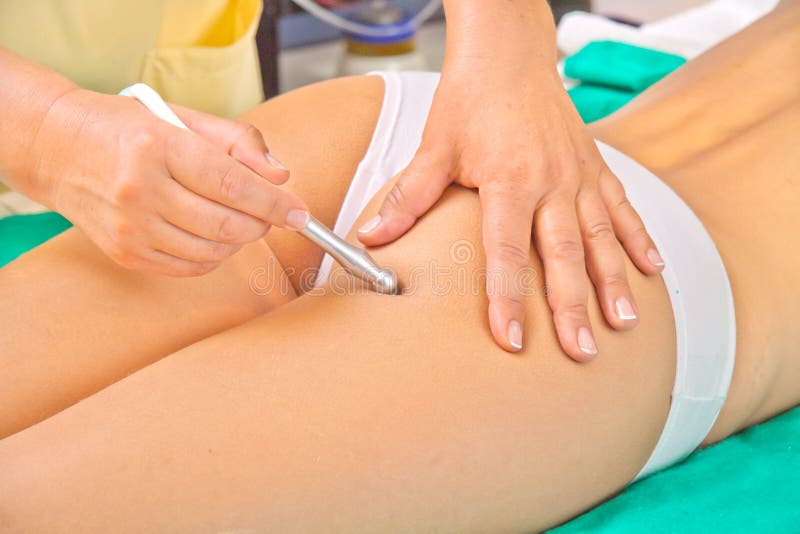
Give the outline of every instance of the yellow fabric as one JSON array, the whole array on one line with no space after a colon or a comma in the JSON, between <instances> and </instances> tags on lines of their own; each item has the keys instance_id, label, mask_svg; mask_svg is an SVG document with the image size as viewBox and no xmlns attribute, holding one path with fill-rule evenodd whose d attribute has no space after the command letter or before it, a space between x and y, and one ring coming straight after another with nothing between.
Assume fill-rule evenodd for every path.
<instances>
[{"instance_id":1,"label":"yellow fabric","mask_svg":"<svg viewBox=\"0 0 800 534\"><path fill-rule=\"evenodd\" d=\"M262 0L0 0L0 45L66 76L82 87L107 93L115 93L127 86L140 81L153 86L166 100L229 118L247 110L264 100L255 37L262 9Z\"/></svg>"}]
</instances>

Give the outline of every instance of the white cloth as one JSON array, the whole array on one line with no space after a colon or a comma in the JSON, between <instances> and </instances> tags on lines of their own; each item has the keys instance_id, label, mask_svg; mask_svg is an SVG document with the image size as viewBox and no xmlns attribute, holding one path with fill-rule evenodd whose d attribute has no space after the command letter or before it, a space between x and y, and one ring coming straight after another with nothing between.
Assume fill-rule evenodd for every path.
<instances>
[{"instance_id":1,"label":"white cloth","mask_svg":"<svg viewBox=\"0 0 800 534\"><path fill-rule=\"evenodd\" d=\"M561 18L557 30L558 47L565 55L572 55L592 41L603 40L614 40L676 54L691 59L749 25L772 10L778 4L778 0L715 0L697 7L660 20L637 27L612 21L603 16L579 11L568 13Z\"/></svg>"},{"instance_id":2,"label":"white cloth","mask_svg":"<svg viewBox=\"0 0 800 534\"><path fill-rule=\"evenodd\" d=\"M411 160L421 140L422 132L433 97L433 90L429 90L432 73L406 71L401 73L387 71L374 73L384 79L385 89L382 107L370 144L364 157L358 166L333 228L333 232L344 239L363 209L387 181L404 169ZM323 259L315 283L317 287L323 284L327 279L334 261L327 253Z\"/></svg>"},{"instance_id":3,"label":"white cloth","mask_svg":"<svg viewBox=\"0 0 800 534\"><path fill-rule=\"evenodd\" d=\"M676 193L652 173L628 156L598 141L600 152L609 167L623 184L628 198L639 214L665 262L662 277L670 298L675 325L677 353L676 374L667 421L654 451L636 478L640 478L678 462L697 448L710 431L726 399L732 376L735 358L736 330L733 295L723 262L711 238L698 218Z\"/></svg>"}]
</instances>

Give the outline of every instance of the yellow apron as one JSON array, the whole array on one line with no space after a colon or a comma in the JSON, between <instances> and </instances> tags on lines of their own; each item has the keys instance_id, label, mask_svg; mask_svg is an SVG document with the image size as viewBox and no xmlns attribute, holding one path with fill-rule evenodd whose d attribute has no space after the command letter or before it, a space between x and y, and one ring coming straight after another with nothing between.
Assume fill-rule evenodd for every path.
<instances>
[{"instance_id":1,"label":"yellow apron","mask_svg":"<svg viewBox=\"0 0 800 534\"><path fill-rule=\"evenodd\" d=\"M0 45L67 77L82 87L107 93L115 93L127 86L140 81L153 86L166 100L225 117L233 117L253 107L263 100L263 95L255 37L262 9L262 0L0 0Z\"/></svg>"}]
</instances>

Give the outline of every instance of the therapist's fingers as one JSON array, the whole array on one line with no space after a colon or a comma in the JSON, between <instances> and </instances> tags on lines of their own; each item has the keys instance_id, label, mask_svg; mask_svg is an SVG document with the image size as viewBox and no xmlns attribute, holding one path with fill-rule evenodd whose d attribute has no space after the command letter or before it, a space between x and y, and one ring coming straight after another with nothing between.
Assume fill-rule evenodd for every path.
<instances>
[{"instance_id":1,"label":"therapist's fingers","mask_svg":"<svg viewBox=\"0 0 800 534\"><path fill-rule=\"evenodd\" d=\"M482 237L487 263L487 291L489 302L489 317L492 334L498 344L506 350L515 352L523 348L523 328L525 313L524 295L526 289L524 285L528 279L524 274L530 267L531 228L535 203L532 191L524 187L522 181L505 178L492 180L480 186L479 191L482 209Z\"/></svg>"},{"instance_id":2,"label":"therapist's fingers","mask_svg":"<svg viewBox=\"0 0 800 534\"><path fill-rule=\"evenodd\" d=\"M585 361L594 357L598 350L593 334L587 310L588 294L588 282L581 236L576 214L575 198L574 194L558 193L548 198L536 211L534 217L534 230L536 243L544 265L548 302L553 312L555 326L560 344L567 355L578 361Z\"/></svg>"},{"instance_id":3,"label":"therapist's fingers","mask_svg":"<svg viewBox=\"0 0 800 534\"><path fill-rule=\"evenodd\" d=\"M385 198L377 215L358 230L358 238L365 244L369 246L381 245L395 240L404 234L414 225L418 218L428 211L439 198L451 181L447 168L434 156L418 154L400 175L397 181Z\"/></svg>"},{"instance_id":4,"label":"therapist's fingers","mask_svg":"<svg viewBox=\"0 0 800 534\"><path fill-rule=\"evenodd\" d=\"M170 136L166 160L168 170L175 180L188 189L206 198L257 218L272 225L291 228L299 228L305 225L308 219L308 209L301 199L264 179L247 167L212 145L206 140L192 132L180 131L181 135Z\"/></svg>"},{"instance_id":5,"label":"therapist's fingers","mask_svg":"<svg viewBox=\"0 0 800 534\"><path fill-rule=\"evenodd\" d=\"M121 264L125 267L140 271L181 278L201 276L212 271L220 265L219 262L205 263L198 263L174 256L159 250L149 250L142 257L138 259L134 265L129 265Z\"/></svg>"},{"instance_id":6,"label":"therapist's fingers","mask_svg":"<svg viewBox=\"0 0 800 534\"><path fill-rule=\"evenodd\" d=\"M630 204L623 186L617 177L607 168L600 174L599 189L617 237L633 262L642 273L649 275L660 273L664 267L664 261L634 207Z\"/></svg>"},{"instance_id":7,"label":"therapist's fingers","mask_svg":"<svg viewBox=\"0 0 800 534\"><path fill-rule=\"evenodd\" d=\"M576 204L586 258L586 264L589 276L595 287L599 302L608 323L615 329L622 330L633 328L637 321L636 305L628 282L624 259L623 251L617 239L604 204L595 188L584 188L578 194Z\"/></svg>"},{"instance_id":8,"label":"therapist's fingers","mask_svg":"<svg viewBox=\"0 0 800 534\"><path fill-rule=\"evenodd\" d=\"M252 216L207 199L185 188L175 180L166 180L157 201L156 211L165 220L175 226L200 237L216 242L242 244L254 241L264 236L269 228L269 224Z\"/></svg>"},{"instance_id":9,"label":"therapist's fingers","mask_svg":"<svg viewBox=\"0 0 800 534\"><path fill-rule=\"evenodd\" d=\"M112 260L124 268L134 270L176 277L190 277L203 275L215 269L220 263L219 261L199 262L171 254L158 249L165 248L178 251L179 245L167 245L165 240L174 238L161 231L161 226L167 224L163 220L154 218L144 223L142 228L130 231L132 239L136 241L136 254L115 246L113 238L109 243L107 235L99 241L106 241L104 249ZM195 255L198 259L203 256Z\"/></svg>"},{"instance_id":10,"label":"therapist's fingers","mask_svg":"<svg viewBox=\"0 0 800 534\"><path fill-rule=\"evenodd\" d=\"M272 183L279 185L285 183L289 177L289 171L274 155L270 153L262 134L256 127L248 123L226 119L177 105L170 105L189 129L207 139Z\"/></svg>"},{"instance_id":11,"label":"therapist's fingers","mask_svg":"<svg viewBox=\"0 0 800 534\"><path fill-rule=\"evenodd\" d=\"M208 240L189 233L162 220L151 229L150 234L151 241L150 246L154 249L165 253L171 256L191 262L200 264L213 265L220 263L240 250L242 245L224 243Z\"/></svg>"}]
</instances>

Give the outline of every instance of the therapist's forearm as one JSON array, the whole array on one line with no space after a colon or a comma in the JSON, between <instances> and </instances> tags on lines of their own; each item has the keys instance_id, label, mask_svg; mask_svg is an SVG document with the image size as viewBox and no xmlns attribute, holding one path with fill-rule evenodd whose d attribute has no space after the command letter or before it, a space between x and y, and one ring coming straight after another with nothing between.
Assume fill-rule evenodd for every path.
<instances>
[{"instance_id":1,"label":"therapist's forearm","mask_svg":"<svg viewBox=\"0 0 800 534\"><path fill-rule=\"evenodd\" d=\"M48 113L61 96L78 87L63 76L42 67L0 47L0 137L0 178L14 188L41 202L46 200L49 185L36 173L38 158L35 151L36 139Z\"/></svg>"},{"instance_id":2,"label":"therapist's forearm","mask_svg":"<svg viewBox=\"0 0 800 534\"><path fill-rule=\"evenodd\" d=\"M500 63L519 70L519 66L528 66L533 70L550 73L555 71L557 55L554 20L548 3L544 0L508 0L500 2L481 0L443 0L447 22L447 35L445 68L468 68L491 62Z\"/></svg>"}]
</instances>

